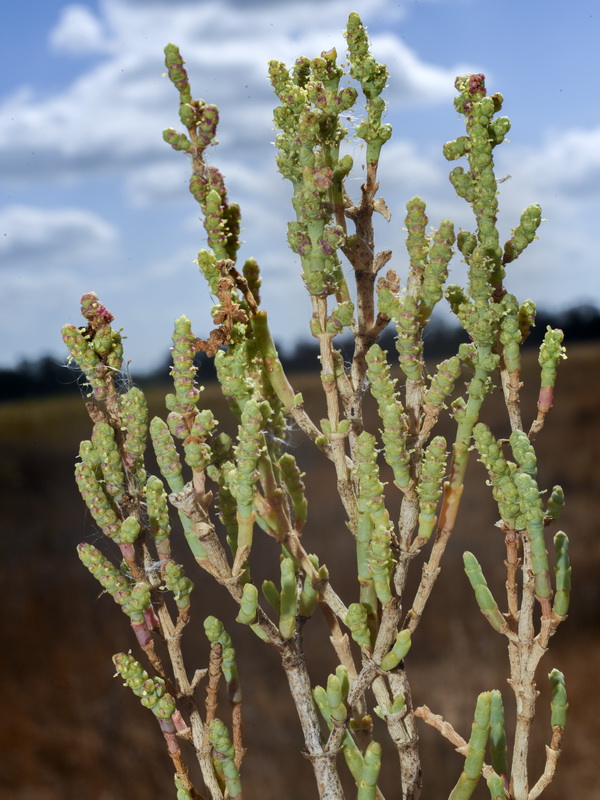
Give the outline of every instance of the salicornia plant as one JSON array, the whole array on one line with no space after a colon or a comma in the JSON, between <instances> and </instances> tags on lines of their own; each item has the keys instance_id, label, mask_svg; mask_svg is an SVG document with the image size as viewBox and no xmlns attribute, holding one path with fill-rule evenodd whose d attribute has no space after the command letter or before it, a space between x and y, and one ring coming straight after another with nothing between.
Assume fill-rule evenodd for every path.
<instances>
[{"instance_id":1,"label":"salicornia plant","mask_svg":"<svg viewBox=\"0 0 600 800\"><path fill-rule=\"evenodd\" d=\"M568 539L561 530L554 535L554 555L548 558L546 529L555 526L564 502L560 486L549 491L538 483L534 441L552 404L557 364L564 356L561 331L548 329L540 351L541 383L536 419L526 432L520 409L520 349L535 319L535 305L506 292L504 272L535 238L542 214L538 204L526 208L504 246L497 231L498 188L492 153L510 130L499 93L488 96L482 74L457 77L455 108L465 119L466 134L443 145L446 159L463 162L449 173L456 193L472 207L473 229L456 232L449 219L430 229L424 201L415 196L406 203L408 278L402 288L388 252L376 252L373 213L391 217L384 200L377 195L380 152L393 133L384 119L387 68L375 60L358 14L352 13L346 31L349 72L358 88L340 85L344 72L333 49L313 59L299 58L291 69L276 60L269 63L270 79L279 103L274 113L278 169L294 190L288 244L299 260L312 305L310 332L318 342L327 417L314 421L284 373L259 296L259 268L254 258L238 266L240 207L229 198L221 172L205 160L205 150L215 142L218 108L193 98L182 58L175 44L165 47L167 72L179 95L180 130L165 130L165 141L191 157L190 191L201 207L209 247L198 254L198 264L214 298L212 331L198 338L185 316L174 321L172 391L166 398L167 417L149 420L144 394L135 387L121 394L116 380L122 363L122 344L111 314L91 291L81 299L85 326L65 325L63 339L89 384L88 410L94 425L91 440L82 442L75 477L91 515L114 547L80 544L79 558L129 618L139 649L112 656L118 674L157 719L173 762L178 799L243 797L242 681L234 646L236 631L200 608L211 656L205 669L191 670L184 660L181 640L191 617L192 582L179 563L184 537L199 567L228 591L240 625L250 626L259 645L277 650L295 706L320 798L344 797L338 770L349 769L359 800L383 798L378 782L385 728L371 717L380 716L396 749L402 798L415 800L422 792L417 717L436 728L466 759L449 798L469 799L482 775L493 799L535 800L553 779L566 721L567 702L563 675L554 668L549 676L552 692L551 739L542 776L529 776L528 751L536 700L536 670L550 639L568 612L570 585ZM475 553L464 552L464 568L480 612L508 647L512 701L494 687L478 696L469 740L432 710L413 701L409 680L410 651L457 520L467 465L473 451L486 468L506 548L506 598L494 597ZM339 526L346 534L337 546L356 549L356 593L343 599L330 581L327 565L303 547L302 532L311 525L301 467L286 446L286 426L293 421L331 463L344 515ZM435 307L444 297L471 340L430 374L423 359L423 335ZM239 424L236 441L223 432L212 411L202 405L193 357L200 351L214 359L222 392ZM302 648L303 632L313 614L324 614L338 664L323 686L315 685ZM365 179L358 198L351 198L345 185L354 160L342 151L348 119L361 91L367 112L353 132L365 145ZM503 393L511 435L502 440L479 419L482 406L495 390ZM277 580L265 580L252 546L257 536L269 537L281 561ZM467 286L445 285L455 245L469 269ZM377 405L381 430L366 430L362 404L368 390ZM503 704L508 700L517 707L512 752L507 751ZM392 323L397 352L392 359L377 343L380 333ZM147 474L144 455L149 434L162 478ZM204 786L193 786L185 760L192 751L199 762ZM453 442L433 433L444 413L455 421ZM355 344L349 364L336 346L336 337L349 332ZM219 681L226 683L230 709L223 715L218 706ZM421 571L416 594L406 597L409 569ZM379 474L382 460L388 464L394 483L386 488ZM399 518L389 512L392 492L401 498Z\"/></svg>"}]
</instances>

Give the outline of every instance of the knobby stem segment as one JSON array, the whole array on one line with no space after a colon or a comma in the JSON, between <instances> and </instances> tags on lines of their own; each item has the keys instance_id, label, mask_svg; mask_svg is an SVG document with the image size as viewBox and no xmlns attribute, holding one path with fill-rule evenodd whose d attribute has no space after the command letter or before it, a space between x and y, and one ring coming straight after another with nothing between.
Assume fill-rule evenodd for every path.
<instances>
[{"instance_id":1,"label":"knobby stem segment","mask_svg":"<svg viewBox=\"0 0 600 800\"><path fill-rule=\"evenodd\" d=\"M167 418L149 420L143 394L135 388L120 395L115 378L122 366L122 340L110 313L90 291L81 298L85 326L65 325L62 336L90 389L91 440L82 442L75 476L83 499L104 536L115 544L118 567L99 549L84 543L78 549L80 560L127 616L153 677L127 653L114 656L119 675L157 718L174 766L179 800L199 800L204 796L192 784L178 737L191 741L210 800L243 797L242 693L233 638L216 616L203 619L210 648L209 664L189 678L181 638L188 633L193 584L175 558L184 540L200 568L226 589L237 611L236 621L279 652L321 798L343 799L337 756L342 754L361 800L384 800L378 785L382 748L374 739L370 710L382 717L397 751L402 800L419 800L422 786L417 716L440 731L466 759L451 798L470 798L482 774L494 799L535 800L554 778L568 708L563 673L552 670L552 736L543 773L530 791L527 765L536 698L536 670L558 625L567 616L571 583L568 540L562 530L554 536L554 580L546 551L545 528L557 521L565 501L560 486L554 487L544 510L533 443L553 403L557 364L564 356L561 332L548 329L540 353L541 384L536 417L527 436L522 425L520 348L536 316L531 300L520 303L504 289L505 269L535 240L542 209L529 205L503 248L497 227L498 193L492 154L510 128L499 93L488 97L482 74L457 77L455 108L465 119L467 134L443 145L446 159L469 161L449 174L455 190L473 208L474 230L456 233L449 219L430 229L424 201L415 196L406 203L408 274L405 291L394 269L377 278L392 252L376 252L373 215L392 216L378 192L379 158L392 127L384 122L387 69L372 56L366 30L354 12L346 29L349 72L364 96L365 114L354 134L365 142L365 177L358 202L352 202L345 184L354 160L341 152L347 132L341 122L355 104L359 90L344 85L335 49L297 60L291 70L277 60L269 63L269 77L281 105L275 111L277 167L292 186L294 218L288 227L288 245L298 257L312 305L310 331L318 343L326 416L317 426L285 374L260 301L261 274L254 258L236 267L241 219L239 206L229 200L223 175L205 159L205 149L216 142L217 108L193 97L183 60L175 44L164 48L169 77L179 94L179 116L185 132L164 131L164 140L193 159L190 191L200 206L209 249L199 251L197 263L216 301L211 311L214 327L205 338L195 337L187 317L176 319L173 337L173 392L166 396ZM475 553L464 552L463 564L485 624L506 638L517 713L512 759L508 759L501 692L494 690L479 695L469 742L424 705L414 711L408 676L411 644L440 571L443 554L456 528L470 451L475 448L488 474L506 550L506 613L495 599ZM287 449L286 418L294 422L333 465L335 488L356 553L356 601L347 603L332 585L327 566L305 548L301 536L311 525L301 466ZM423 358L425 329L443 295L471 340L429 376ZM302 646L305 624L319 607L338 663L325 688L312 685ZM201 406L194 357L199 351L214 359L222 392L238 424L236 441L222 431L213 412ZM512 435L505 443L478 419L495 380L500 382ZM262 580L253 542L264 533L279 557L279 580ZM468 267L468 287L445 286L455 243ZM448 404L457 427L448 467L446 439L433 433ZM411 607L405 611L409 566L425 553L432 542ZM364 403L368 388L378 406L382 447L366 426ZM396 363L375 341L389 323L395 326ZM146 474L144 452L149 431L162 479ZM335 339L348 330L355 347L347 365ZM222 721L218 706L222 681L227 687L229 726ZM393 520L388 508L393 492L400 492L400 516ZM171 530L169 503L176 511L183 537ZM379 472L384 460L394 478L386 488ZM203 708L195 693L204 677L208 688ZM355 286L348 283L341 258L348 260ZM458 387L462 371L468 374L464 397ZM489 737L492 764L483 761Z\"/></svg>"}]
</instances>

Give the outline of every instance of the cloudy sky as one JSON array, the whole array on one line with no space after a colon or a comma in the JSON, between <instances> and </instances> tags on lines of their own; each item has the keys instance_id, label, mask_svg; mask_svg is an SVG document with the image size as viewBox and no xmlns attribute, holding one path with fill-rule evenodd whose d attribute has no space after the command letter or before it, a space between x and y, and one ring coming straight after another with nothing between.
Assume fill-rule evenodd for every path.
<instances>
[{"instance_id":1,"label":"cloudy sky","mask_svg":"<svg viewBox=\"0 0 600 800\"><path fill-rule=\"evenodd\" d=\"M452 105L455 75L484 71L490 91L501 91L512 127L508 142L495 151L498 176L512 176L501 184L501 226L507 237L526 204L540 202L545 220L539 238L512 268L507 285L522 299L531 297L548 310L584 301L600 304L598 225L600 193L600 97L597 64L600 13L595 0L562 3L545 0L363 0L88 0L71 4L57 0L3 0L0 11L0 39L4 63L0 79L0 287L2 367L47 354L64 355L59 329L64 322L79 322L78 301L83 291L95 290L126 331L126 354L138 372L156 365L167 353L173 318L185 312L199 336L209 332L211 299L192 261L205 242L197 208L187 190L189 163L162 141L162 129L178 125L176 92L163 74L162 49L169 40L179 44L187 62L194 95L220 107L219 145L209 157L225 173L231 198L241 203L244 245L239 257L256 256L263 270L265 303L276 338L289 346L305 331L307 307L295 257L286 249L285 230L291 215L289 188L275 169L271 111L275 101L265 73L271 57L291 63L300 55L314 56L333 45L344 54L343 31L349 10L358 10L369 29L374 55L387 64L391 76L385 94L395 135L381 153L381 192L394 216L380 228L379 249L394 249L393 267L406 274L402 224L404 202L418 192L427 202L432 225L447 216L465 228L471 224L468 206L453 196L440 146L463 131ZM357 193L362 174L358 168L348 186ZM351 140L348 147L359 164L362 150ZM461 279L461 263L454 261L451 280Z\"/></svg>"}]
</instances>

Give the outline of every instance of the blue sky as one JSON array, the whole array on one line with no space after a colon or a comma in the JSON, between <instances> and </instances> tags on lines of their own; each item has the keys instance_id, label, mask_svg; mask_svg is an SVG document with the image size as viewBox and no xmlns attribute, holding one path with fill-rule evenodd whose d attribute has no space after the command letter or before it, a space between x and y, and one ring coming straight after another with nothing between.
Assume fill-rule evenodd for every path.
<instances>
[{"instance_id":1,"label":"blue sky","mask_svg":"<svg viewBox=\"0 0 600 800\"><path fill-rule=\"evenodd\" d=\"M600 108L596 56L600 32L600 13L594 0L567 3L538 0L308 0L253 2L236 0L94 0L69 4L55 0L5 0L0 9L0 40L4 64L0 79L0 329L3 367L46 354L64 356L59 330L63 322L79 322L79 297L93 288L125 329L127 357L138 372L154 366L167 354L173 319L185 312L199 337L209 332L211 299L192 261L205 242L197 208L187 190L188 160L162 142L162 129L178 125L176 92L163 75L162 48L169 40L181 45L195 95L220 107L219 145L209 157L226 175L230 198L241 203L244 245L239 257L256 256L263 270L264 300L276 338L288 346L305 333L307 305L297 263L285 244L286 222L292 218L289 188L275 169L271 113L275 102L265 73L271 57L291 63L300 55L314 56L334 45L344 54L343 32L349 10L358 10L370 32L374 56L387 63L390 74L386 97L395 134L381 154L380 191L393 214L392 222L379 225L379 249L394 249L392 265L402 276L406 271L403 224L404 203L416 193L426 199L431 225L447 216L466 229L472 224L468 206L454 196L440 146L463 131L452 105L454 76L468 72L485 72L489 91L501 91L512 126L509 141L495 151L498 176L512 176L501 185L499 225L507 238L525 205L540 202L545 220L537 240L510 270L506 285L521 299L531 297L546 309L559 309L578 302L600 303L597 232L600 202ZM462 264L452 261L451 281L461 280ZM358 168L348 187L357 193L362 179ZM349 141L349 151L360 161L359 144Z\"/></svg>"}]
</instances>

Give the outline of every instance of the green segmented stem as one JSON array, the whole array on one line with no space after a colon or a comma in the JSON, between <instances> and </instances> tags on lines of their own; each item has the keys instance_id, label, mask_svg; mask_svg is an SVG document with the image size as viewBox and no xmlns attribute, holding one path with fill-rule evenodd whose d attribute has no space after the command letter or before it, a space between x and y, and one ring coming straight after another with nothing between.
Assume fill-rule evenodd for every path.
<instances>
[{"instance_id":1,"label":"green segmented stem","mask_svg":"<svg viewBox=\"0 0 600 800\"><path fill-rule=\"evenodd\" d=\"M225 629L221 621L213 616L208 616L204 622L204 630L208 640L213 645L217 642L222 646L222 671L227 683L229 699L231 703L237 703L241 702L242 696L242 691L240 686L234 649L231 638Z\"/></svg>"},{"instance_id":2,"label":"green segmented stem","mask_svg":"<svg viewBox=\"0 0 600 800\"><path fill-rule=\"evenodd\" d=\"M429 243L427 260L424 266L422 286L420 292L421 322L428 320L435 307L443 295L443 287L448 275L448 265L453 253L452 246L455 240L454 227L452 222L448 220L442 220L439 229L434 232Z\"/></svg>"},{"instance_id":3,"label":"green segmented stem","mask_svg":"<svg viewBox=\"0 0 600 800\"><path fill-rule=\"evenodd\" d=\"M391 550L391 533L385 525L375 525L369 542L368 563L369 570L373 578L373 584L378 600L384 605L390 601L392 596L391 587L391 578L394 562Z\"/></svg>"},{"instance_id":4,"label":"green segmented stem","mask_svg":"<svg viewBox=\"0 0 600 800\"><path fill-rule=\"evenodd\" d=\"M343 207L342 182L352 165L351 158L339 160L339 144L346 134L339 121L339 114L353 105L356 99L356 90L350 87L337 91L342 72L336 65L336 52L334 48L311 62L304 61L291 77L285 65L276 61L269 62L270 81L282 105L274 110L274 125L281 130L275 141L278 150L277 165L281 174L292 182L294 192L293 203L297 220L288 225L288 241L291 248L301 257L302 276L309 293L313 295L327 295L335 293L342 302L350 299L337 252L346 240L343 227L331 223L333 209Z\"/></svg>"},{"instance_id":5,"label":"green segmented stem","mask_svg":"<svg viewBox=\"0 0 600 800\"><path fill-rule=\"evenodd\" d=\"M536 238L535 234L542 220L541 216L542 212L541 207L537 204L532 204L523 211L520 220L519 225L513 229L511 238L505 243L503 260L505 264L509 263L518 257L529 244Z\"/></svg>"},{"instance_id":6,"label":"green segmented stem","mask_svg":"<svg viewBox=\"0 0 600 800\"><path fill-rule=\"evenodd\" d=\"M172 561L167 561L164 566L163 575L167 589L173 593L178 609L182 612L188 610L190 605L190 594L194 587L193 582L185 576L182 566Z\"/></svg>"},{"instance_id":7,"label":"green segmented stem","mask_svg":"<svg viewBox=\"0 0 600 800\"><path fill-rule=\"evenodd\" d=\"M124 685L128 686L141 701L143 706L150 709L160 720L169 720L176 710L176 704L174 699L166 690L164 681L161 677L150 678L139 662L126 653L117 653L112 659L118 674L124 681Z\"/></svg>"},{"instance_id":8,"label":"green segmented stem","mask_svg":"<svg viewBox=\"0 0 600 800\"><path fill-rule=\"evenodd\" d=\"M342 740L342 751L347 765L357 785L361 778L363 767L363 757L349 731L347 729ZM327 692L325 688L321 686L317 686L312 690L313 697L322 716L330 730L333 726L331 712L327 697Z\"/></svg>"},{"instance_id":9,"label":"green segmented stem","mask_svg":"<svg viewBox=\"0 0 600 800\"><path fill-rule=\"evenodd\" d=\"M228 795L233 800L242 796L242 789L240 777L238 769L235 763L235 752L227 728L223 722L217 718L214 718L209 725L209 739L213 749L213 757L218 763L224 779Z\"/></svg>"},{"instance_id":10,"label":"green segmented stem","mask_svg":"<svg viewBox=\"0 0 600 800\"><path fill-rule=\"evenodd\" d=\"M113 329L110 324L115 318L100 301L94 292L86 292L81 299L81 314L88 322L89 341L92 348L109 370L117 372L121 369L123 353L122 338L120 332Z\"/></svg>"},{"instance_id":11,"label":"green segmented stem","mask_svg":"<svg viewBox=\"0 0 600 800\"><path fill-rule=\"evenodd\" d=\"M481 461L487 469L493 488L493 496L498 505L501 516L509 528L514 528L516 524L515 520L520 511L519 498L519 493L514 481L515 473L515 465L507 462L497 441L487 426L482 423L478 423L473 430L474 443L479 453Z\"/></svg>"},{"instance_id":12,"label":"green segmented stem","mask_svg":"<svg viewBox=\"0 0 600 800\"><path fill-rule=\"evenodd\" d=\"M135 623L144 623L144 614L151 606L150 588L146 582L137 582L130 588L115 592L113 596L116 602L121 605L124 613L128 615L131 621Z\"/></svg>"},{"instance_id":13,"label":"green segmented stem","mask_svg":"<svg viewBox=\"0 0 600 800\"><path fill-rule=\"evenodd\" d=\"M272 607L278 616L280 615L281 598L279 592L272 580L264 580L261 587L266 600Z\"/></svg>"},{"instance_id":14,"label":"green segmented stem","mask_svg":"<svg viewBox=\"0 0 600 800\"><path fill-rule=\"evenodd\" d=\"M429 539L434 528L437 518L435 514L438 502L443 490L443 483L447 461L446 440L441 435L433 439L428 446L424 456L421 475L417 490L419 498L419 519L418 538L424 541Z\"/></svg>"},{"instance_id":15,"label":"green segmented stem","mask_svg":"<svg viewBox=\"0 0 600 800\"><path fill-rule=\"evenodd\" d=\"M491 800L506 800L506 793L504 781L497 773L493 773L486 781L490 794Z\"/></svg>"},{"instance_id":16,"label":"green segmented stem","mask_svg":"<svg viewBox=\"0 0 600 800\"><path fill-rule=\"evenodd\" d=\"M157 476L149 476L147 480L145 489L146 497L148 518L150 533L156 545L159 556L163 561L170 557L170 529L167 496L162 481Z\"/></svg>"},{"instance_id":17,"label":"green segmented stem","mask_svg":"<svg viewBox=\"0 0 600 800\"><path fill-rule=\"evenodd\" d=\"M564 492L561 486L557 485L553 487L547 506L546 516L555 521L558 520L564 508L565 502Z\"/></svg>"},{"instance_id":18,"label":"green segmented stem","mask_svg":"<svg viewBox=\"0 0 600 800\"><path fill-rule=\"evenodd\" d=\"M526 473L535 479L537 474L537 459L534 447L526 433L520 430L514 430L511 434L509 440L514 457L521 472Z\"/></svg>"},{"instance_id":19,"label":"green segmented stem","mask_svg":"<svg viewBox=\"0 0 600 800\"><path fill-rule=\"evenodd\" d=\"M520 348L522 337L519 320L519 307L516 299L512 294L507 294L502 298L501 305L503 309L503 314L500 321L500 330L499 339L503 346L503 351L502 353L505 367L508 372L515 372L520 370Z\"/></svg>"},{"instance_id":20,"label":"green segmented stem","mask_svg":"<svg viewBox=\"0 0 600 800\"><path fill-rule=\"evenodd\" d=\"M183 490L185 484L182 474L181 462L172 436L166 423L160 417L154 417L150 424L150 433L158 465L161 473L167 482L171 491L175 493ZM207 556L206 551L193 531L191 520L179 511L179 516L187 543L195 558L199 560L206 560Z\"/></svg>"},{"instance_id":21,"label":"green segmented stem","mask_svg":"<svg viewBox=\"0 0 600 800\"><path fill-rule=\"evenodd\" d=\"M447 397L453 392L455 384L461 372L461 361L457 355L443 361L438 365L436 373L432 379L429 389L426 392L424 398L424 405L442 406Z\"/></svg>"},{"instance_id":22,"label":"green segmented stem","mask_svg":"<svg viewBox=\"0 0 600 800\"><path fill-rule=\"evenodd\" d=\"M115 437L115 431L109 423L99 422L94 425L92 441L100 457L100 464L104 481L104 490L119 503L125 491L125 477L120 454Z\"/></svg>"},{"instance_id":23,"label":"green segmented stem","mask_svg":"<svg viewBox=\"0 0 600 800\"><path fill-rule=\"evenodd\" d=\"M424 366L423 357L423 345L421 335L421 326L418 300L407 294L399 304L392 318L396 324L397 331L396 346L399 356L400 366L408 379L417 382L421 380Z\"/></svg>"},{"instance_id":24,"label":"green segmented stem","mask_svg":"<svg viewBox=\"0 0 600 800\"><path fill-rule=\"evenodd\" d=\"M501 693L497 690L492 690L491 694L490 717L490 747L492 766L496 773L500 776L508 776L509 772L506 739L504 720L504 711Z\"/></svg>"},{"instance_id":25,"label":"green segmented stem","mask_svg":"<svg viewBox=\"0 0 600 800\"><path fill-rule=\"evenodd\" d=\"M342 683L337 675L329 675L327 681L327 686L326 691L328 704L331 718L333 722L341 722L345 721L348 715L347 709L344 703L344 696L342 688Z\"/></svg>"},{"instance_id":26,"label":"green segmented stem","mask_svg":"<svg viewBox=\"0 0 600 800\"><path fill-rule=\"evenodd\" d=\"M368 745L363 758L364 762L361 778L358 787L357 800L375 800L377 793L377 783L381 766L382 747L378 742L372 741Z\"/></svg>"},{"instance_id":27,"label":"green segmented stem","mask_svg":"<svg viewBox=\"0 0 600 800\"><path fill-rule=\"evenodd\" d=\"M288 453L284 453L279 460L279 466L281 470L281 474L292 503L294 514L294 526L296 531L300 532L304 526L307 516L307 508L308 506L305 494L305 487L302 479L303 475L297 465L294 456Z\"/></svg>"},{"instance_id":28,"label":"green segmented stem","mask_svg":"<svg viewBox=\"0 0 600 800\"><path fill-rule=\"evenodd\" d=\"M553 603L553 610L556 615L560 617L566 616L568 612L570 600L571 580L571 570L569 552L569 541L567 535L562 531L558 531L554 538L555 558L555 578L556 592Z\"/></svg>"},{"instance_id":29,"label":"green segmented stem","mask_svg":"<svg viewBox=\"0 0 600 800\"><path fill-rule=\"evenodd\" d=\"M383 485L379 480L376 460L375 439L369 432L364 431L358 436L356 454L356 471L359 483L358 507L359 513L356 536L357 558L357 575L360 587L360 600L373 614L377 604L377 597L374 587L373 577L370 567L370 559L371 555L370 546L373 533L376 523L374 517L385 527L390 524L383 503ZM385 575L380 575L385 584Z\"/></svg>"},{"instance_id":30,"label":"green segmented stem","mask_svg":"<svg viewBox=\"0 0 600 800\"><path fill-rule=\"evenodd\" d=\"M152 615L152 608L150 600L150 591L148 585L144 583L135 584L115 567L103 554L91 545L82 542L77 549L79 558L101 585L129 617L131 624L139 643L144 647L151 641L151 636L146 623L146 615Z\"/></svg>"},{"instance_id":31,"label":"green segmented stem","mask_svg":"<svg viewBox=\"0 0 600 800\"><path fill-rule=\"evenodd\" d=\"M119 396L119 403L120 421L125 433L124 449L126 465L130 467L140 465L145 451L148 431L148 412L146 400L143 392L138 387L132 387L124 395Z\"/></svg>"},{"instance_id":32,"label":"green segmented stem","mask_svg":"<svg viewBox=\"0 0 600 800\"><path fill-rule=\"evenodd\" d=\"M94 351L89 342L83 335L82 330L71 324L63 325L61 332L63 340L69 351L70 358L77 364L84 374L97 399L103 399L105 393L104 366L100 358Z\"/></svg>"},{"instance_id":33,"label":"green segmented stem","mask_svg":"<svg viewBox=\"0 0 600 800\"><path fill-rule=\"evenodd\" d=\"M391 650L382 658L380 666L383 670L388 671L396 668L409 651L411 646L411 637L409 629L404 629L398 633L394 644Z\"/></svg>"},{"instance_id":34,"label":"green segmented stem","mask_svg":"<svg viewBox=\"0 0 600 800\"><path fill-rule=\"evenodd\" d=\"M500 611L488 586L478 561L474 555L467 550L463 555L464 568L470 583L475 593L477 603L481 611L494 629L502 634L507 631L507 623Z\"/></svg>"},{"instance_id":35,"label":"green segmented stem","mask_svg":"<svg viewBox=\"0 0 600 800\"><path fill-rule=\"evenodd\" d=\"M528 299L520 303L518 315L522 341L525 341L529 335L531 327L535 326L536 309L536 305L532 300Z\"/></svg>"},{"instance_id":36,"label":"green segmented stem","mask_svg":"<svg viewBox=\"0 0 600 800\"><path fill-rule=\"evenodd\" d=\"M296 626L297 600L297 587L294 563L291 558L282 558L280 565L281 577L280 610L279 629L282 636L287 639L294 635Z\"/></svg>"},{"instance_id":37,"label":"green segmented stem","mask_svg":"<svg viewBox=\"0 0 600 800\"><path fill-rule=\"evenodd\" d=\"M177 46L169 42L164 48L165 60L165 65L168 71L168 76L180 95L180 102L185 103L190 103L192 99L189 82L183 59Z\"/></svg>"},{"instance_id":38,"label":"green segmented stem","mask_svg":"<svg viewBox=\"0 0 600 800\"><path fill-rule=\"evenodd\" d=\"M241 623L249 625L255 623L258 607L258 592L257 587L250 583L246 583L243 589L243 593L239 612L235 620Z\"/></svg>"},{"instance_id":39,"label":"green segmented stem","mask_svg":"<svg viewBox=\"0 0 600 800\"><path fill-rule=\"evenodd\" d=\"M298 607L298 615L304 617L310 617L313 613L316 607L318 600L318 591L314 586L312 577L307 573L305 576L299 598ZM318 573L320 578L327 579L328 573L326 566L320 567L318 557L311 553L308 558Z\"/></svg>"},{"instance_id":40,"label":"green segmented stem","mask_svg":"<svg viewBox=\"0 0 600 800\"><path fill-rule=\"evenodd\" d=\"M349 15L345 36L348 48L348 56L350 64L350 75L361 84L362 91L367 99L366 108L368 116L356 127L356 135L364 140L367 144L367 163L378 162L382 145L392 136L391 124L382 124L381 120L387 104L379 97L387 82L388 74L386 66L377 62L370 53L367 33L358 15L354 12Z\"/></svg>"},{"instance_id":41,"label":"green segmented stem","mask_svg":"<svg viewBox=\"0 0 600 800\"><path fill-rule=\"evenodd\" d=\"M237 511L236 516L238 528L237 542L238 548L236 555L235 570L240 571L246 563L252 544L254 524L256 517L253 507L254 496L259 476L258 467L259 460L265 449L262 431L263 417L258 402L249 399L244 407L238 432L238 444L235 450L236 468L229 473L229 487L237 502Z\"/></svg>"},{"instance_id":42,"label":"green segmented stem","mask_svg":"<svg viewBox=\"0 0 600 800\"><path fill-rule=\"evenodd\" d=\"M195 337L191 330L191 322L187 317L181 316L174 322L174 331L172 336L173 346L172 354L173 364L171 368L175 392L174 403L170 410L182 413L189 413L195 409L200 395L200 391L195 384L196 368L193 362L195 351L194 343Z\"/></svg>"},{"instance_id":43,"label":"green segmented stem","mask_svg":"<svg viewBox=\"0 0 600 800\"><path fill-rule=\"evenodd\" d=\"M161 473L167 482L172 492L178 492L182 490L184 486L184 481L181 472L182 469L180 459L175 446L174 440L170 432L166 423L160 417L154 417L150 424L150 433L158 465Z\"/></svg>"},{"instance_id":44,"label":"green segmented stem","mask_svg":"<svg viewBox=\"0 0 600 800\"><path fill-rule=\"evenodd\" d=\"M384 445L384 458L394 473L394 480L400 489L404 489L409 485L411 478L409 468L410 457L406 445L406 435L408 428L408 421L398 394L395 390L396 382L390 375L390 369L385 352L375 343L368 351L366 356L367 366L367 373L370 383L370 390L377 402L379 415L383 424L382 438Z\"/></svg>"},{"instance_id":45,"label":"green segmented stem","mask_svg":"<svg viewBox=\"0 0 600 800\"><path fill-rule=\"evenodd\" d=\"M94 520L108 537L112 536L118 531L120 523L116 511L97 478L95 472L87 462L79 462L75 468L75 479L80 492Z\"/></svg>"},{"instance_id":46,"label":"green segmented stem","mask_svg":"<svg viewBox=\"0 0 600 800\"><path fill-rule=\"evenodd\" d=\"M181 780L175 774L174 779L175 786L177 791L176 800L193 800L193 797L189 790L185 787Z\"/></svg>"},{"instance_id":47,"label":"green segmented stem","mask_svg":"<svg viewBox=\"0 0 600 800\"><path fill-rule=\"evenodd\" d=\"M223 392L233 413L237 419L241 419L241 413L246 403L252 396L255 388L254 379L254 365L246 343L242 342L230 346L227 351L219 350L214 359L214 364L217 371L217 376Z\"/></svg>"},{"instance_id":48,"label":"green segmented stem","mask_svg":"<svg viewBox=\"0 0 600 800\"><path fill-rule=\"evenodd\" d=\"M350 631L352 638L362 647L371 647L371 633L367 623L368 613L368 609L362 603L353 603L349 605L345 620L346 624Z\"/></svg>"},{"instance_id":49,"label":"green segmented stem","mask_svg":"<svg viewBox=\"0 0 600 800\"><path fill-rule=\"evenodd\" d=\"M111 538L118 544L133 544L138 538L141 528L140 524L137 518L129 516L121 523L117 532Z\"/></svg>"},{"instance_id":50,"label":"green segmented stem","mask_svg":"<svg viewBox=\"0 0 600 800\"><path fill-rule=\"evenodd\" d=\"M489 735L491 696L491 692L484 692L478 696L467 754L463 770L456 785L449 796L448 800L467 800L472 796L481 775L487 742Z\"/></svg>"},{"instance_id":51,"label":"green segmented stem","mask_svg":"<svg viewBox=\"0 0 600 800\"><path fill-rule=\"evenodd\" d=\"M551 703L551 724L552 728L559 727L563 729L566 727L566 723L568 707L567 696L564 675L559 670L553 669L548 675L551 685L552 694Z\"/></svg>"},{"instance_id":52,"label":"green segmented stem","mask_svg":"<svg viewBox=\"0 0 600 800\"><path fill-rule=\"evenodd\" d=\"M525 527L530 539L532 569L535 577L535 592L537 597L541 599L549 598L552 593L549 576L548 560L544 535L544 517L541 498L539 489L534 479L526 473L521 472L515 478L515 484L519 492L520 510L519 520Z\"/></svg>"},{"instance_id":53,"label":"green segmented stem","mask_svg":"<svg viewBox=\"0 0 600 800\"><path fill-rule=\"evenodd\" d=\"M405 224L407 232L406 246L410 259L412 271L416 270L421 276L425 267L429 248L429 241L426 231L428 222L428 218L426 214L426 204L420 197L416 196L407 202L406 207L407 213L405 219Z\"/></svg>"},{"instance_id":54,"label":"green segmented stem","mask_svg":"<svg viewBox=\"0 0 600 800\"><path fill-rule=\"evenodd\" d=\"M270 332L266 311L260 310L252 318L252 328L257 346L259 350L270 383L283 409L287 413L300 402L294 393L283 370L278 353Z\"/></svg>"},{"instance_id":55,"label":"green segmented stem","mask_svg":"<svg viewBox=\"0 0 600 800\"><path fill-rule=\"evenodd\" d=\"M112 564L97 548L87 543L80 543L77 548L78 555L83 564L100 583L105 590L112 595L116 592L127 588L132 585L131 581Z\"/></svg>"},{"instance_id":56,"label":"green segmented stem","mask_svg":"<svg viewBox=\"0 0 600 800\"><path fill-rule=\"evenodd\" d=\"M542 388L547 388L554 387L556 381L557 365L561 359L566 359L566 351L562 344L564 334L562 330L558 329L553 329L548 326L542 343L540 347L539 358L539 362L541 369L541 384Z\"/></svg>"}]
</instances>

